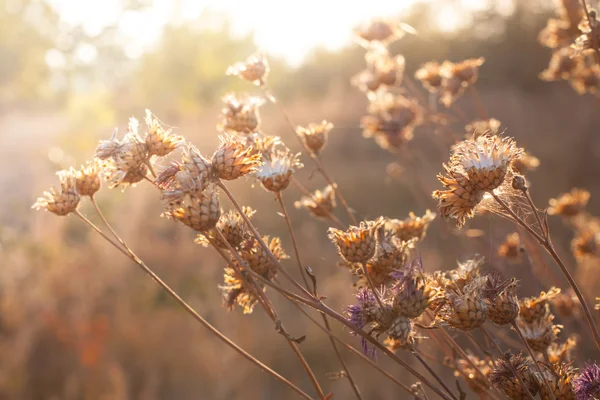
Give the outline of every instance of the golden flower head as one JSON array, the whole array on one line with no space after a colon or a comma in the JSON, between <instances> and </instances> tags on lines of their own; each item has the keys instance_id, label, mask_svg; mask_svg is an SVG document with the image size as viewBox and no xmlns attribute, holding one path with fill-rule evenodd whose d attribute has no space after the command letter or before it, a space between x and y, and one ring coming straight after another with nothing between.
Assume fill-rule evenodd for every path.
<instances>
[{"instance_id":1,"label":"golden flower head","mask_svg":"<svg viewBox=\"0 0 600 400\"><path fill-rule=\"evenodd\" d=\"M461 289L447 289L445 294L444 303L438 313L438 318L456 329L467 331L479 327L486 321L488 313L487 306L483 294L483 286L486 281L482 278L475 278Z\"/></svg>"},{"instance_id":2,"label":"golden flower head","mask_svg":"<svg viewBox=\"0 0 600 400\"><path fill-rule=\"evenodd\" d=\"M89 196L91 197L100 189L102 180L100 176L100 164L96 161L87 163L78 170L74 172L76 188L80 196Z\"/></svg>"},{"instance_id":3,"label":"golden flower head","mask_svg":"<svg viewBox=\"0 0 600 400\"><path fill-rule=\"evenodd\" d=\"M250 56L243 62L239 62L229 67L226 72L227 75L234 75L253 83L258 86L264 85L270 70L266 57L261 53L257 53Z\"/></svg>"},{"instance_id":4,"label":"golden flower head","mask_svg":"<svg viewBox=\"0 0 600 400\"><path fill-rule=\"evenodd\" d=\"M130 186L134 186L141 181L146 178L149 170L145 163L138 166L127 170L123 176L113 159L103 160L101 164L104 177L108 184L109 189L120 187L124 190Z\"/></svg>"},{"instance_id":5,"label":"golden flower head","mask_svg":"<svg viewBox=\"0 0 600 400\"><path fill-rule=\"evenodd\" d=\"M519 381L522 379L531 394L534 396L538 393L540 381L533 371L534 368L530 361L524 358L521 354L515 355L508 353L504 357L497 360L495 366L490 375L490 380L493 385L511 399L518 400L524 400L529 398L526 392L521 385ZM513 371L518 372L516 377Z\"/></svg>"},{"instance_id":6,"label":"golden flower head","mask_svg":"<svg viewBox=\"0 0 600 400\"><path fill-rule=\"evenodd\" d=\"M418 69L415 74L415 78L419 80L428 91L434 93L439 89L442 84L442 77L440 69L440 64L437 62L427 62Z\"/></svg>"},{"instance_id":7,"label":"golden flower head","mask_svg":"<svg viewBox=\"0 0 600 400\"><path fill-rule=\"evenodd\" d=\"M229 133L240 133L249 134L257 131L261 121L258 108L264 104L264 100L259 98L246 95L238 97L234 94L230 93L223 97L224 108L221 113L221 120L217 128L221 131Z\"/></svg>"},{"instance_id":8,"label":"golden flower head","mask_svg":"<svg viewBox=\"0 0 600 400\"><path fill-rule=\"evenodd\" d=\"M258 300L252 288L248 287L246 280L242 278L234 268L226 267L224 270L224 284L219 287L223 293L223 303L230 311L237 305L242 308L244 314L248 314L252 313L254 307ZM241 274L245 273L242 269Z\"/></svg>"},{"instance_id":9,"label":"golden flower head","mask_svg":"<svg viewBox=\"0 0 600 400\"><path fill-rule=\"evenodd\" d=\"M179 197L171 197L164 213L163 216L179 221L197 231L204 232L213 228L217 223L221 215L221 210L219 202L218 193L215 187L209 185L204 192L181 192Z\"/></svg>"},{"instance_id":10,"label":"golden flower head","mask_svg":"<svg viewBox=\"0 0 600 400\"><path fill-rule=\"evenodd\" d=\"M228 180L233 180L253 172L261 165L261 155L255 153L252 147L246 147L243 143L233 136L225 136L220 138L221 143L219 147L212 156L212 166L216 175L221 179Z\"/></svg>"},{"instance_id":11,"label":"golden flower head","mask_svg":"<svg viewBox=\"0 0 600 400\"><path fill-rule=\"evenodd\" d=\"M37 210L43 208L59 216L64 216L76 210L79 204L80 198L76 188L76 179L72 171L73 170L65 170L57 172L60 182L60 191L53 187L48 191L44 192L44 197L39 197L32 207Z\"/></svg>"},{"instance_id":12,"label":"golden flower head","mask_svg":"<svg viewBox=\"0 0 600 400\"><path fill-rule=\"evenodd\" d=\"M550 199L549 203L548 214L553 215L559 215L565 217L573 217L583 213L591 195L587 190L574 188L568 193L563 194L559 197L555 199Z\"/></svg>"},{"instance_id":13,"label":"golden flower head","mask_svg":"<svg viewBox=\"0 0 600 400\"><path fill-rule=\"evenodd\" d=\"M296 131L298 135L303 141L306 147L313 153L318 154L324 147L326 145L328 133L333 129L333 124L324 120L319 124L311 123L306 127L297 127Z\"/></svg>"},{"instance_id":14,"label":"golden flower head","mask_svg":"<svg viewBox=\"0 0 600 400\"><path fill-rule=\"evenodd\" d=\"M466 125L465 128L466 133L465 135L465 139L476 139L480 136L486 134L492 134L496 135L500 133L501 122L494 118L490 118L483 120L475 120Z\"/></svg>"},{"instance_id":15,"label":"golden flower head","mask_svg":"<svg viewBox=\"0 0 600 400\"><path fill-rule=\"evenodd\" d=\"M400 24L395 23L389 20L381 18L374 18L361 26L357 29L355 31L356 38L359 44L363 45L365 47L381 44L386 45L400 38L404 35L404 30L400 28Z\"/></svg>"},{"instance_id":16,"label":"golden flower head","mask_svg":"<svg viewBox=\"0 0 600 400\"><path fill-rule=\"evenodd\" d=\"M507 235L505 240L499 247L497 252L499 256L504 258L513 263L520 261L523 253L524 249L521 243L519 235L516 231L514 233Z\"/></svg>"},{"instance_id":17,"label":"golden flower head","mask_svg":"<svg viewBox=\"0 0 600 400\"><path fill-rule=\"evenodd\" d=\"M531 322L527 322L520 318L517 319L517 323L525 339L529 345L534 351L545 352L555 339L563 326L553 324L554 315L549 315L541 319Z\"/></svg>"},{"instance_id":18,"label":"golden flower head","mask_svg":"<svg viewBox=\"0 0 600 400\"><path fill-rule=\"evenodd\" d=\"M555 287L553 287L547 292L542 291L539 296L526 298L521 299L519 303L520 309L520 319L528 323L544 319L548 317L549 313L548 302L560 294L561 290Z\"/></svg>"},{"instance_id":19,"label":"golden flower head","mask_svg":"<svg viewBox=\"0 0 600 400\"><path fill-rule=\"evenodd\" d=\"M429 210L426 210L425 214L421 217L417 217L413 212L410 212L408 218L403 220L393 219L386 219L385 225L386 229L389 229L393 231L396 237L403 241L408 241L412 239L421 240L425 237L429 226L436 216L436 215Z\"/></svg>"},{"instance_id":20,"label":"golden flower head","mask_svg":"<svg viewBox=\"0 0 600 400\"><path fill-rule=\"evenodd\" d=\"M312 215L319 218L329 218L332 214L333 211L336 206L335 195L335 191L333 185L328 185L322 190L317 190L309 196L302 196L300 200L295 202L294 204L296 208L305 208Z\"/></svg>"},{"instance_id":21,"label":"golden flower head","mask_svg":"<svg viewBox=\"0 0 600 400\"><path fill-rule=\"evenodd\" d=\"M504 280L497 274L491 274L487 276L487 281L484 290L488 312L488 318L495 323L499 325L504 325L509 324L515 321L519 314L519 308L518 299L516 295L516 287L517 283L516 279Z\"/></svg>"},{"instance_id":22,"label":"golden flower head","mask_svg":"<svg viewBox=\"0 0 600 400\"><path fill-rule=\"evenodd\" d=\"M573 388L572 382L575 375L575 371L571 365L563 363L557 364L545 364L545 368L543 371L545 380L549 385L550 389L549 391L545 384L540 384L539 395L541 400L575 400L575 392Z\"/></svg>"},{"instance_id":23,"label":"golden flower head","mask_svg":"<svg viewBox=\"0 0 600 400\"><path fill-rule=\"evenodd\" d=\"M432 281L430 277L423 273L422 268L421 260L417 259L394 276L399 279L392 290L393 294L393 305L397 312L409 318L416 318L422 315L425 310L436 301L442 298L440 291Z\"/></svg>"},{"instance_id":24,"label":"golden flower head","mask_svg":"<svg viewBox=\"0 0 600 400\"><path fill-rule=\"evenodd\" d=\"M263 159L263 163L258 169L256 174L257 178L262 184L265 189L270 191L277 192L281 191L287 188L294 172L303 167L303 165L299 160L299 154L294 154L289 151L289 148L284 150L278 150L271 153L268 159Z\"/></svg>"},{"instance_id":25,"label":"golden flower head","mask_svg":"<svg viewBox=\"0 0 600 400\"><path fill-rule=\"evenodd\" d=\"M228 249L227 243L232 247L237 248L244 240L249 239L251 235L243 218L236 210L230 210L230 211L222 215L214 228L220 232L227 242L225 244L219 235L215 234L214 230L212 230L198 234L197 238L193 241L196 243L207 247L211 242L223 249ZM257 212L249 207L243 207L242 209L246 217L250 218Z\"/></svg>"},{"instance_id":26,"label":"golden flower head","mask_svg":"<svg viewBox=\"0 0 600 400\"><path fill-rule=\"evenodd\" d=\"M269 256L269 254L265 251L256 238L250 238L241 243L240 246L241 251L240 253L241 257L253 271L267 279L271 280L277 275L277 266ZM283 249L280 238L275 237L271 239L269 236L262 237L264 242L277 261L289 258Z\"/></svg>"},{"instance_id":27,"label":"golden flower head","mask_svg":"<svg viewBox=\"0 0 600 400\"><path fill-rule=\"evenodd\" d=\"M451 162L451 166L462 169L479 190L490 191L495 189L503 183L512 161L519 157L523 150L517 147L513 139L508 137L502 138L496 135L490 134L484 134L475 139L467 139L455 145L452 151Z\"/></svg>"},{"instance_id":28,"label":"golden flower head","mask_svg":"<svg viewBox=\"0 0 600 400\"><path fill-rule=\"evenodd\" d=\"M185 142L183 137L172 133L171 129L165 130L161 123L153 116L150 110L146 110L146 114L145 121L149 130L145 138L145 141L149 154L162 157L167 155Z\"/></svg>"},{"instance_id":29,"label":"golden flower head","mask_svg":"<svg viewBox=\"0 0 600 400\"><path fill-rule=\"evenodd\" d=\"M362 221L359 226L350 226L345 232L334 228L329 228L329 238L336 246L340 255L349 263L364 263L371 259L375 254L377 246L377 239L378 231L384 222L381 217L373 221Z\"/></svg>"},{"instance_id":30,"label":"golden flower head","mask_svg":"<svg viewBox=\"0 0 600 400\"><path fill-rule=\"evenodd\" d=\"M573 335L566 339L563 343L553 342L550 346L547 351L549 361L553 364L563 362L571 362L571 354L577 345L577 336Z\"/></svg>"},{"instance_id":31,"label":"golden flower head","mask_svg":"<svg viewBox=\"0 0 600 400\"><path fill-rule=\"evenodd\" d=\"M186 143L183 152L181 162L177 163L173 163L162 171L157 178L155 182L156 186L162 190L162 195L165 200L172 198L178 199L185 193L197 194L205 190L214 178L214 171L211 162L204 157L192 143Z\"/></svg>"}]
</instances>

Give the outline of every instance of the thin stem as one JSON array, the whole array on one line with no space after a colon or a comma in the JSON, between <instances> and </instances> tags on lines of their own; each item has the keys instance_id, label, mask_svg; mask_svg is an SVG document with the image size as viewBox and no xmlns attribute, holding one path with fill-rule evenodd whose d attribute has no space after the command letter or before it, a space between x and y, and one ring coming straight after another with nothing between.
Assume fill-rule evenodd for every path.
<instances>
[{"instance_id":1,"label":"thin stem","mask_svg":"<svg viewBox=\"0 0 600 400\"><path fill-rule=\"evenodd\" d=\"M201 316L142 261L133 253L129 253L101 231L101 230L82 214L78 210L74 213L119 251L132 260L181 306L184 309L197 321L201 324L219 339L254 364L280 381L285 384L303 398L308 400L312 400L312 398L295 385L248 353L232 341L207 321Z\"/></svg>"},{"instance_id":2,"label":"thin stem","mask_svg":"<svg viewBox=\"0 0 600 400\"><path fill-rule=\"evenodd\" d=\"M554 400L557 398L555 397L548 381L545 375L542 371L538 363L534 353L527 341L522 332L514 320L511 324L513 328L517 333L519 337L525 346L535 366L537 371L540 375L545 384L549 394L551 395Z\"/></svg>"},{"instance_id":3,"label":"thin stem","mask_svg":"<svg viewBox=\"0 0 600 400\"><path fill-rule=\"evenodd\" d=\"M279 324L278 328L288 342L290 346L297 356L305 371L321 399L325 399L325 396L315 375L308 363L300 351L297 344L290 336L285 333L285 329L282 322L276 316L274 309L272 314L267 311L268 314L274 322ZM236 260L240 266L244 265L243 261L237 252L229 243L218 229L214 229L219 238L226 246L231 254ZM227 261L229 261L224 253L218 247L214 246L222 257ZM265 295L265 302L268 302ZM266 306L264 310L267 310Z\"/></svg>"},{"instance_id":4,"label":"thin stem","mask_svg":"<svg viewBox=\"0 0 600 400\"><path fill-rule=\"evenodd\" d=\"M578 298L583 309L588 324L593 333L598 348L600 348L600 333L597 328L588 305L583 295L574 279L555 250L549 234L546 238L543 237L536 232L521 218L501 199L491 190L490 193L503 209L510 214L516 223L522 227L535 238L544 249L548 252L560 269Z\"/></svg>"},{"instance_id":5,"label":"thin stem","mask_svg":"<svg viewBox=\"0 0 600 400\"><path fill-rule=\"evenodd\" d=\"M385 309L383 302L380 296L378 291L376 290L375 286L368 273L367 266L366 262L362 262L362 270L369 287L373 293L382 311Z\"/></svg>"},{"instance_id":6,"label":"thin stem","mask_svg":"<svg viewBox=\"0 0 600 400\"><path fill-rule=\"evenodd\" d=\"M286 221L293 247L297 264L306 286L307 289L309 287L308 281L304 270L302 264L296 238L293 227L285 206L281 192L276 192L276 197L281 207L284 217ZM346 375L357 398L362 400L362 397L358 388L336 345L335 341L330 336L329 339L339 361ZM328 331L332 331L326 315L321 314L324 323ZM299 307L301 306L295 304Z\"/></svg>"},{"instance_id":7,"label":"thin stem","mask_svg":"<svg viewBox=\"0 0 600 400\"><path fill-rule=\"evenodd\" d=\"M512 371L516 378L517 378L520 385L525 391L528 397L532 400L534 400L534 397L525 383L524 379L522 377L510 361L506 363ZM493 345L497 351L501 358L504 353L497 343L496 343L494 339L487 331L483 326L480 326L481 331L482 331Z\"/></svg>"},{"instance_id":8,"label":"thin stem","mask_svg":"<svg viewBox=\"0 0 600 400\"><path fill-rule=\"evenodd\" d=\"M534 204L531 196L529 191L526 187L523 191L523 193L527 200L528 204L532 211L535 217L539 227L540 231L541 232L544 239L548 239L549 235L549 232L546 228L545 230L545 226L542 222L538 211Z\"/></svg>"},{"instance_id":9,"label":"thin stem","mask_svg":"<svg viewBox=\"0 0 600 400\"><path fill-rule=\"evenodd\" d=\"M592 46L595 52L597 61L600 65L600 50L597 42L596 21L593 20L589 12L587 7L586 0L581 0L583 10L586 15L591 31L590 34L592 37Z\"/></svg>"},{"instance_id":10,"label":"thin stem","mask_svg":"<svg viewBox=\"0 0 600 400\"><path fill-rule=\"evenodd\" d=\"M102 220L104 224L109 230L112 234L127 251L131 254L131 250L126 244L123 240L116 232L109 223L102 212L95 199L94 196L90 196L91 203L92 203L97 213L100 217Z\"/></svg>"},{"instance_id":11,"label":"thin stem","mask_svg":"<svg viewBox=\"0 0 600 400\"><path fill-rule=\"evenodd\" d=\"M434 371L417 351L414 347L410 351L417 359L421 364L434 378L444 389L454 400L459 400L447 386L441 377Z\"/></svg>"},{"instance_id":12,"label":"thin stem","mask_svg":"<svg viewBox=\"0 0 600 400\"><path fill-rule=\"evenodd\" d=\"M305 284L306 289L310 288L301 260L296 239L291 222L290 218L284 203L283 198L281 191L275 192L275 196L280 206L286 222L288 230L292 243L298 268Z\"/></svg>"},{"instance_id":13,"label":"thin stem","mask_svg":"<svg viewBox=\"0 0 600 400\"><path fill-rule=\"evenodd\" d=\"M303 293L313 298L313 295L308 290L301 285L290 275L288 271L284 269L265 243L260 234L243 211L241 207L227 187L220 180L216 184L223 190L246 223L260 245L267 254L270 259L282 274L298 289Z\"/></svg>"}]
</instances>

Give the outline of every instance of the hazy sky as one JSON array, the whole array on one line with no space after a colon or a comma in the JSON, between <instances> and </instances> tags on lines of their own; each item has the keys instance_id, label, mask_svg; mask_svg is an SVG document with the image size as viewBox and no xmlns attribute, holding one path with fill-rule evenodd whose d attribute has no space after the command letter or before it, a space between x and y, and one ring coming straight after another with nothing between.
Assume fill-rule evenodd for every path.
<instances>
[{"instance_id":1,"label":"hazy sky","mask_svg":"<svg viewBox=\"0 0 600 400\"><path fill-rule=\"evenodd\" d=\"M351 2L340 0L314 0L292 1L258 0L247 1L239 0L155 0L153 6L145 12L134 12L120 13L121 0L50 0L67 24L83 24L89 33L97 32L105 25L117 22L127 44L126 51L131 56L135 56L155 41L160 33L160 27L176 15L181 15L187 19L197 18L206 8L227 14L239 34L254 31L256 41L259 47L267 52L283 56L291 63L296 64L315 46L324 46L328 48L337 48L350 42L353 28L372 17L381 16L397 16L417 1L434 1L436 0L372 0ZM452 30L459 23L461 17L453 7L444 5L445 1L437 1L440 5L438 26L442 29ZM466 8L479 8L485 4L487 0L456 0Z\"/></svg>"}]
</instances>

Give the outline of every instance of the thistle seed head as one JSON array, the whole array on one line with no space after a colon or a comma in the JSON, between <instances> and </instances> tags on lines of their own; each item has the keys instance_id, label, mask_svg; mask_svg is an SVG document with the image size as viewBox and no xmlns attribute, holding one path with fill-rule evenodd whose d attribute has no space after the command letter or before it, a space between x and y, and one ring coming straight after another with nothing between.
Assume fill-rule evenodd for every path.
<instances>
[{"instance_id":1,"label":"thistle seed head","mask_svg":"<svg viewBox=\"0 0 600 400\"><path fill-rule=\"evenodd\" d=\"M53 187L48 191L44 192L44 197L39 197L32 207L37 210L43 208L59 216L64 216L76 211L80 201L80 196L77 191L76 184L76 179L72 169L57 172L60 182L60 188L59 190Z\"/></svg>"},{"instance_id":2,"label":"thistle seed head","mask_svg":"<svg viewBox=\"0 0 600 400\"><path fill-rule=\"evenodd\" d=\"M287 188L294 172L303 167L303 165L299 160L299 154L293 154L287 149L271 153L268 159L263 159L263 163L258 169L256 175L258 179L266 190L274 192L279 192Z\"/></svg>"},{"instance_id":3,"label":"thistle seed head","mask_svg":"<svg viewBox=\"0 0 600 400\"><path fill-rule=\"evenodd\" d=\"M145 139L146 146L150 155L155 155L160 157L164 157L183 144L185 140L182 136L176 135L172 133L171 129L165 130L161 123L155 118L153 116L150 110L146 110L146 114L145 121L149 129Z\"/></svg>"},{"instance_id":4,"label":"thistle seed head","mask_svg":"<svg viewBox=\"0 0 600 400\"><path fill-rule=\"evenodd\" d=\"M429 210L426 210L425 215L418 217L412 212L410 212L408 218L403 220L391 219L387 219L385 223L385 228L393 231L396 237L403 241L407 242L413 239L420 241L425 237L428 227L435 218L437 216Z\"/></svg>"},{"instance_id":5,"label":"thistle seed head","mask_svg":"<svg viewBox=\"0 0 600 400\"><path fill-rule=\"evenodd\" d=\"M212 166L216 175L221 179L228 180L233 180L251 173L255 171L261 164L261 156L255 153L252 147L246 147L242 142L231 136L221 137L221 144L212 157Z\"/></svg>"},{"instance_id":6,"label":"thistle seed head","mask_svg":"<svg viewBox=\"0 0 600 400\"><path fill-rule=\"evenodd\" d=\"M586 400L598 398L600 395L600 367L594 363L592 364L587 364L586 366L573 381L573 385L576 395L575 400Z\"/></svg>"},{"instance_id":7,"label":"thistle seed head","mask_svg":"<svg viewBox=\"0 0 600 400\"><path fill-rule=\"evenodd\" d=\"M257 86L261 86L265 84L270 70L268 62L263 53L257 53L248 57L245 61L234 64L227 69L226 74L229 75L234 75L253 83Z\"/></svg>"},{"instance_id":8,"label":"thistle seed head","mask_svg":"<svg viewBox=\"0 0 600 400\"><path fill-rule=\"evenodd\" d=\"M98 161L89 162L80 168L80 170L74 172L75 180L77 191L80 196L88 196L92 197L101 187L102 180L100 176L100 167Z\"/></svg>"},{"instance_id":9,"label":"thistle seed head","mask_svg":"<svg viewBox=\"0 0 600 400\"><path fill-rule=\"evenodd\" d=\"M552 323L554 316L549 314L547 317L529 323L520 318L517 321L518 325L530 347L535 351L544 353L556 338L562 327L559 325L555 325Z\"/></svg>"},{"instance_id":10,"label":"thistle seed head","mask_svg":"<svg viewBox=\"0 0 600 400\"><path fill-rule=\"evenodd\" d=\"M436 93L442 85L442 77L440 69L440 64L437 62L427 62L418 69L415 74L415 78L420 81L427 90L432 93Z\"/></svg>"},{"instance_id":11,"label":"thistle seed head","mask_svg":"<svg viewBox=\"0 0 600 400\"><path fill-rule=\"evenodd\" d=\"M480 135L489 134L498 135L500 132L501 123L499 120L492 118L484 120L477 120L473 121L465 126L465 139L470 140L477 139Z\"/></svg>"},{"instance_id":12,"label":"thistle seed head","mask_svg":"<svg viewBox=\"0 0 600 400\"><path fill-rule=\"evenodd\" d=\"M575 373L574 369L568 364L561 363L559 364L546 364L543 371L544 377L549 385L550 389L549 391L545 384L540 384L539 391L540 400L575 400L575 392L572 384Z\"/></svg>"},{"instance_id":13,"label":"thistle seed head","mask_svg":"<svg viewBox=\"0 0 600 400\"><path fill-rule=\"evenodd\" d=\"M236 210L230 210L230 211L222 215L215 227L222 235L230 246L237 249L243 241L250 238L251 235L244 220ZM195 243L207 246L212 242L223 249L228 249L228 247L219 236L215 234L214 230L210 230L210 231L199 234L195 240ZM257 212L249 207L243 207L244 214L249 218L250 218Z\"/></svg>"},{"instance_id":14,"label":"thistle seed head","mask_svg":"<svg viewBox=\"0 0 600 400\"><path fill-rule=\"evenodd\" d=\"M297 127L296 132L303 141L306 147L315 154L318 154L324 147L326 145L328 133L333 129L333 124L324 120L319 124L311 123L306 127Z\"/></svg>"},{"instance_id":15,"label":"thistle seed head","mask_svg":"<svg viewBox=\"0 0 600 400\"><path fill-rule=\"evenodd\" d=\"M495 323L499 325L504 325L512 323L516 320L519 314L519 308L518 299L516 295L516 288L517 282L514 278L510 280L503 281L501 277L497 274L492 274L487 276L487 281L484 289L485 299L488 310L488 318Z\"/></svg>"},{"instance_id":16,"label":"thistle seed head","mask_svg":"<svg viewBox=\"0 0 600 400\"><path fill-rule=\"evenodd\" d=\"M358 227L354 226L350 226L345 232L334 228L329 228L329 238L336 246L340 255L349 263L365 263L371 259L375 254L377 246L377 232L383 223L383 217L373 221L362 221Z\"/></svg>"},{"instance_id":17,"label":"thistle seed head","mask_svg":"<svg viewBox=\"0 0 600 400\"><path fill-rule=\"evenodd\" d=\"M242 259L244 260L253 271L267 279L271 280L277 275L277 266L271 259L266 251L262 247L256 238L250 238L240 244L241 254ZM266 243L268 248L278 262L279 260L290 258L283 249L280 238L275 237L271 239L269 236L265 236L261 239Z\"/></svg>"},{"instance_id":18,"label":"thistle seed head","mask_svg":"<svg viewBox=\"0 0 600 400\"><path fill-rule=\"evenodd\" d=\"M303 208L309 211L312 216L319 218L327 218L331 216L336 206L335 195L335 191L333 185L328 185L322 190L317 190L309 196L302 196L300 200L295 202L294 204L296 208Z\"/></svg>"},{"instance_id":19,"label":"thistle seed head","mask_svg":"<svg viewBox=\"0 0 600 400\"><path fill-rule=\"evenodd\" d=\"M568 193L564 193L558 198L549 199L549 203L548 214L553 215L557 215L569 218L576 216L584 212L591 195L587 190L574 188Z\"/></svg>"},{"instance_id":20,"label":"thistle seed head","mask_svg":"<svg viewBox=\"0 0 600 400\"><path fill-rule=\"evenodd\" d=\"M235 133L249 134L257 131L261 121L258 109L264 102L264 100L246 95L237 98L234 94L228 94L222 98L224 105L221 114L221 121L217 128L222 132L237 134Z\"/></svg>"},{"instance_id":21,"label":"thistle seed head","mask_svg":"<svg viewBox=\"0 0 600 400\"><path fill-rule=\"evenodd\" d=\"M540 384L539 380L534 373L532 364L520 354L514 355L508 353L502 358L497 360L495 366L490 375L490 380L493 385L511 399L516 400L523 400L528 399L527 394L519 382L521 378L531 394L535 396L538 392ZM515 377L514 369L519 374Z\"/></svg>"},{"instance_id":22,"label":"thistle seed head","mask_svg":"<svg viewBox=\"0 0 600 400\"><path fill-rule=\"evenodd\" d=\"M547 292L542 291L539 296L535 297L524 298L519 301L520 313L520 319L527 323L533 322L545 319L549 316L549 307L548 305L549 301L556 297L561 291L559 288L553 287Z\"/></svg>"},{"instance_id":23,"label":"thistle seed head","mask_svg":"<svg viewBox=\"0 0 600 400\"><path fill-rule=\"evenodd\" d=\"M218 193L215 187L209 185L204 192L182 192L180 197L171 199L163 215L174 220L179 221L193 229L200 232L205 232L215 227L221 215L221 210L219 202Z\"/></svg>"}]
</instances>

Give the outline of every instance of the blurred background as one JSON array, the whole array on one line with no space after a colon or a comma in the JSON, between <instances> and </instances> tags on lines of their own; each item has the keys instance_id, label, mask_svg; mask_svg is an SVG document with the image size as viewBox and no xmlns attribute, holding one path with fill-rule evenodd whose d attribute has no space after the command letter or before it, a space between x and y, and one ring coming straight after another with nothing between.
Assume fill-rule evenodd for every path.
<instances>
[{"instance_id":1,"label":"blurred background","mask_svg":"<svg viewBox=\"0 0 600 400\"><path fill-rule=\"evenodd\" d=\"M41 192L57 181L53 171L90 160L98 140L108 138L115 127L125 130L129 116L143 117L145 107L209 155L218 143L216 127L222 96L230 90L261 94L252 85L225 74L227 67L260 49L267 54L271 68L270 87L295 122L301 125L326 119L335 124L323 160L359 218L405 218L411 210L420 215L436 206L429 191L439 188L435 178L450 147L438 148L432 128L418 127L409 148L416 161L404 165L402 155L388 153L361 135L360 121L368 101L349 81L364 68L364 49L352 42L353 28L371 17L384 16L409 24L418 32L392 44L392 52L406 56L408 77L425 62L485 57L477 87L490 116L499 119L507 132L541 161L541 167L529 176L538 206L574 186L587 188L592 194L589 209L593 214L600 204L600 148L598 103L593 96L578 96L567 83L546 83L537 76L547 65L551 52L536 41L555 5L551 0L408 0L395 2L380 0L357 3L306 0L302 2L157 0L0 0L0 399L290 399L289 390L254 367L203 330L127 260L75 218L62 218L29 209ZM194 244L192 230L159 217L162 202L148 184L123 191L103 189L97 198L106 215L134 250L205 317L243 347L306 390L311 389L296 359L260 309L250 316L222 308L218 284L222 283L223 264L214 251ZM485 216L472 221L467 228L484 232L468 239L437 218L420 249L427 269L453 268L457 261L475 253L485 255L492 267L524 280L519 294L534 295L541 288L530 282L528 266L507 264L496 256L496 247L514 227L496 217ZM352 276L338 266L333 245L326 239L326 224L291 206L301 193L292 187L284 193L306 262L313 267L330 305L340 311L353 300ZM290 304L271 294L291 335L308 335L301 347L326 389L335 393L335 399L350 399L351 392L346 380L328 380L325 374L340 370L326 337L308 323ZM281 236L288 254L293 251L272 196L249 178L231 185L239 201L258 210L255 220L262 233ZM405 395L347 352L348 361L366 398L401 398ZM289 147L301 150L275 105L262 106L263 133L281 136ZM570 231L557 220L551 220L559 252L574 264L569 252ZM307 158L298 178L312 191L326 185ZM469 96L463 96L456 105L474 120L478 113ZM403 371L380 356L379 362L408 383L414 383ZM391 162L404 166L400 176L390 177L385 170ZM358 346L358 339L336 326L337 333ZM89 203L81 209L96 221ZM460 133L465 123L452 127ZM439 367L448 378L453 372Z\"/></svg>"}]
</instances>

